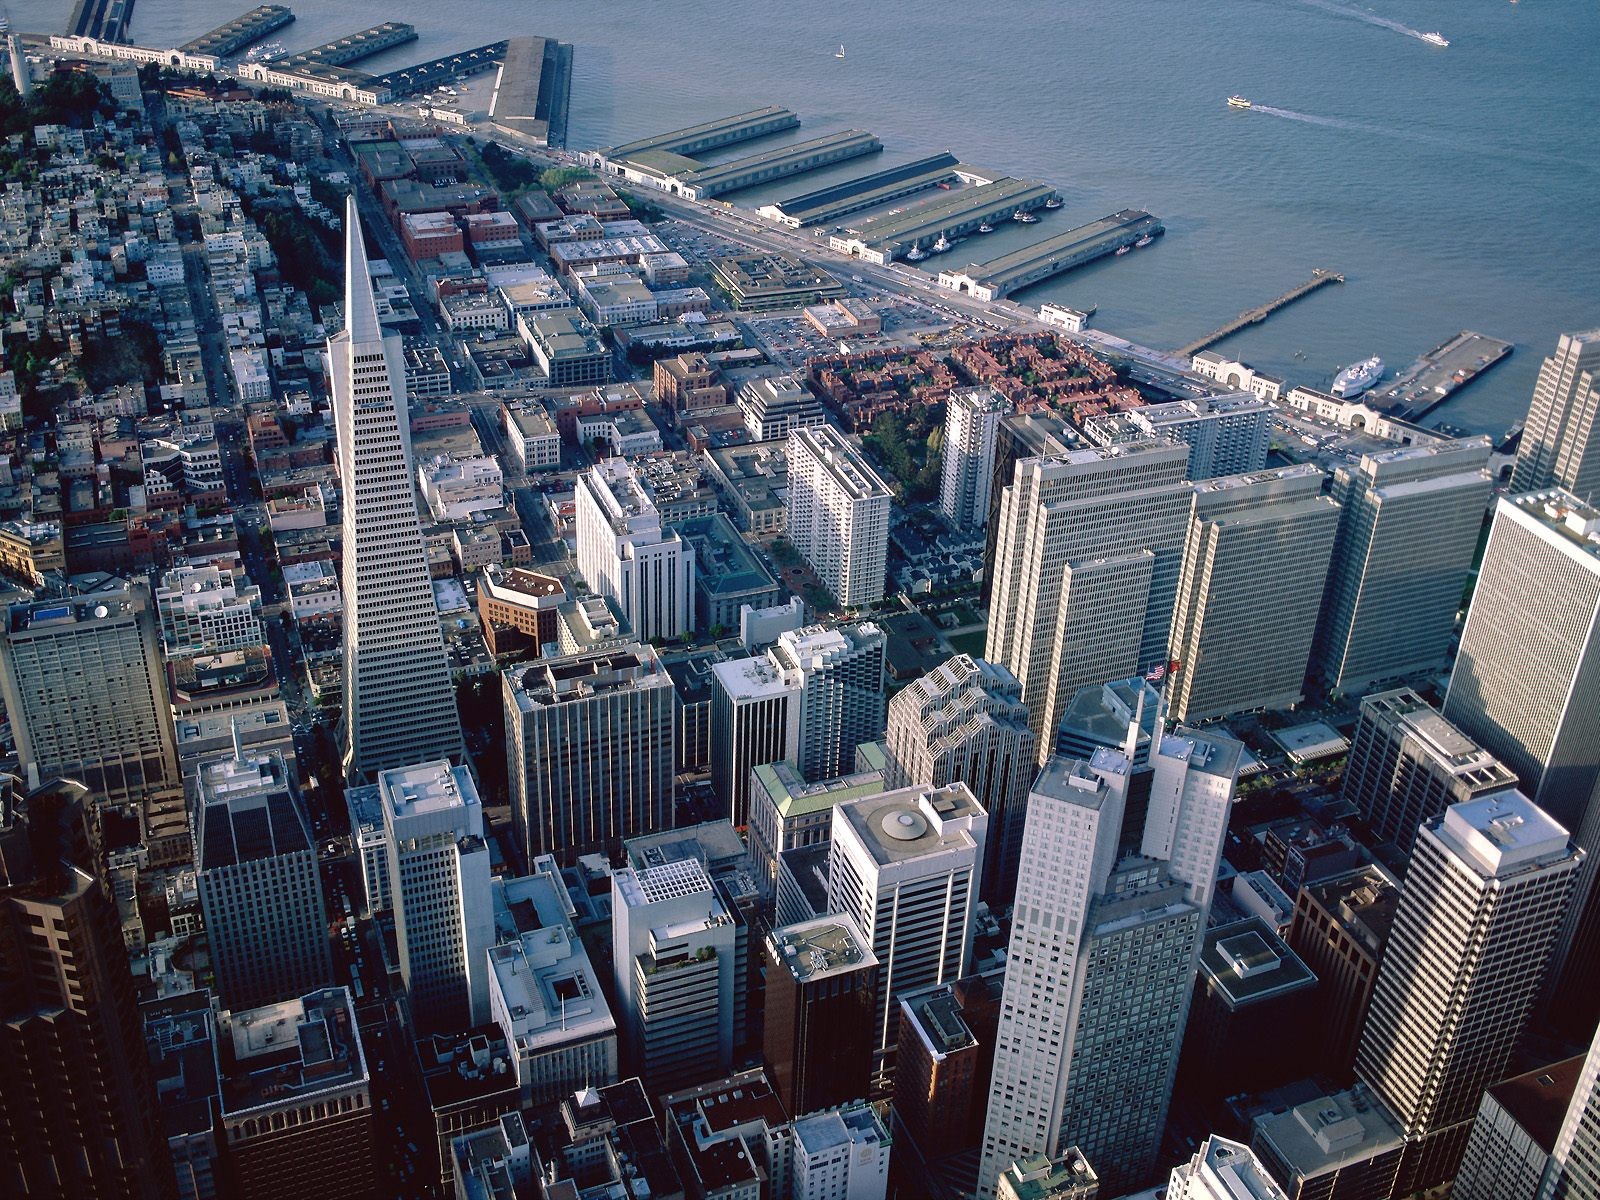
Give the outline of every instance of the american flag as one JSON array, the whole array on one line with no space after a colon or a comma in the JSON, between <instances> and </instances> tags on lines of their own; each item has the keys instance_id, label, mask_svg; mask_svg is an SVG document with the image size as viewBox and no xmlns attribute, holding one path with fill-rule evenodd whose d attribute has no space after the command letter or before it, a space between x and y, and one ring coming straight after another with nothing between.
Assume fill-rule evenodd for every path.
<instances>
[{"instance_id":1,"label":"american flag","mask_svg":"<svg viewBox=\"0 0 1600 1200\"><path fill-rule=\"evenodd\" d=\"M1181 670L1181 663L1177 660L1158 664L1147 670L1143 678L1148 682L1159 683L1170 674L1175 675Z\"/></svg>"}]
</instances>

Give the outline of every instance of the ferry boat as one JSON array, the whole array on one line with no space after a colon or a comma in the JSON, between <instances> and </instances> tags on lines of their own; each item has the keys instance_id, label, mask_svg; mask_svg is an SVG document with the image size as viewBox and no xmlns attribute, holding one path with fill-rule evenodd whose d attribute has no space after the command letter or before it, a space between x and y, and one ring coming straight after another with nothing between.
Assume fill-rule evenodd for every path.
<instances>
[{"instance_id":1,"label":"ferry boat","mask_svg":"<svg viewBox=\"0 0 1600 1200\"><path fill-rule=\"evenodd\" d=\"M978 234L986 234L994 231L994 226L987 223L982 223L977 229Z\"/></svg>"},{"instance_id":2,"label":"ferry boat","mask_svg":"<svg viewBox=\"0 0 1600 1200\"><path fill-rule=\"evenodd\" d=\"M1434 31L1421 34L1421 39L1433 45L1441 47L1448 47L1451 43L1441 33Z\"/></svg>"},{"instance_id":3,"label":"ferry boat","mask_svg":"<svg viewBox=\"0 0 1600 1200\"><path fill-rule=\"evenodd\" d=\"M1019 223L1028 224L1034 223L1039 219L1032 214L1020 209L1013 213L1013 220Z\"/></svg>"},{"instance_id":4,"label":"ferry boat","mask_svg":"<svg viewBox=\"0 0 1600 1200\"><path fill-rule=\"evenodd\" d=\"M1233 95L1228 98L1227 103L1229 107L1237 109L1246 110L1253 107L1252 102L1247 98L1237 95Z\"/></svg>"},{"instance_id":5,"label":"ferry boat","mask_svg":"<svg viewBox=\"0 0 1600 1200\"><path fill-rule=\"evenodd\" d=\"M1064 203L1058 196L1052 195L1044 202L1044 207L1049 210L1059 209Z\"/></svg>"},{"instance_id":6,"label":"ferry boat","mask_svg":"<svg viewBox=\"0 0 1600 1200\"><path fill-rule=\"evenodd\" d=\"M260 44L250 49L244 57L244 61L251 63L266 61L285 54L286 48L282 42L273 41Z\"/></svg>"},{"instance_id":7,"label":"ferry boat","mask_svg":"<svg viewBox=\"0 0 1600 1200\"><path fill-rule=\"evenodd\" d=\"M1343 369L1336 376L1330 388L1330 394L1341 399L1351 399L1368 390L1380 380L1384 372L1384 365L1380 357L1374 356Z\"/></svg>"}]
</instances>

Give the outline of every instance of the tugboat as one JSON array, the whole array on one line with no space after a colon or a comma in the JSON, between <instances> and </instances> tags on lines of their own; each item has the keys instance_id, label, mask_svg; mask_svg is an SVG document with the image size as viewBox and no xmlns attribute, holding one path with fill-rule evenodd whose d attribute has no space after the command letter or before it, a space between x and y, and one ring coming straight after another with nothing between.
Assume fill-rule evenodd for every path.
<instances>
[{"instance_id":1,"label":"tugboat","mask_svg":"<svg viewBox=\"0 0 1600 1200\"><path fill-rule=\"evenodd\" d=\"M1014 212L1013 216L1013 220L1019 223L1028 224L1034 223L1039 219L1032 214L1020 209Z\"/></svg>"},{"instance_id":2,"label":"tugboat","mask_svg":"<svg viewBox=\"0 0 1600 1200\"><path fill-rule=\"evenodd\" d=\"M946 252L952 248L953 243L942 233L931 247L931 252L935 254L941 254Z\"/></svg>"},{"instance_id":3,"label":"tugboat","mask_svg":"<svg viewBox=\"0 0 1600 1200\"><path fill-rule=\"evenodd\" d=\"M922 261L929 255L925 252L915 245L907 251L905 256L908 261L915 262Z\"/></svg>"},{"instance_id":4,"label":"tugboat","mask_svg":"<svg viewBox=\"0 0 1600 1200\"><path fill-rule=\"evenodd\" d=\"M1114 253L1116 257L1128 254L1133 247L1130 245L1126 244L1117 248Z\"/></svg>"},{"instance_id":5,"label":"tugboat","mask_svg":"<svg viewBox=\"0 0 1600 1200\"><path fill-rule=\"evenodd\" d=\"M1247 110L1253 107L1252 102L1247 98L1237 95L1232 95L1227 100L1228 106L1236 109Z\"/></svg>"},{"instance_id":6,"label":"tugboat","mask_svg":"<svg viewBox=\"0 0 1600 1200\"><path fill-rule=\"evenodd\" d=\"M1154 240L1153 235L1147 234L1137 240L1133 245L1137 248L1142 248L1151 244Z\"/></svg>"},{"instance_id":7,"label":"tugboat","mask_svg":"<svg viewBox=\"0 0 1600 1200\"><path fill-rule=\"evenodd\" d=\"M1056 210L1063 206L1063 202L1057 195L1052 195L1045 201L1044 206L1047 210Z\"/></svg>"},{"instance_id":8,"label":"tugboat","mask_svg":"<svg viewBox=\"0 0 1600 1200\"><path fill-rule=\"evenodd\" d=\"M994 231L994 227L987 223L983 223L977 229L978 234L987 234Z\"/></svg>"}]
</instances>

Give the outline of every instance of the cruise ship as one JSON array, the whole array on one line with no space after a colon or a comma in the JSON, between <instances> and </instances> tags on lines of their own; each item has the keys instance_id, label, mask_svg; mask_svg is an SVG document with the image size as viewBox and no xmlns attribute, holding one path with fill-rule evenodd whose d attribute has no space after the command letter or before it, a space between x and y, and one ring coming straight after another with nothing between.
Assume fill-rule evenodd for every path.
<instances>
[{"instance_id":1,"label":"cruise ship","mask_svg":"<svg viewBox=\"0 0 1600 1200\"><path fill-rule=\"evenodd\" d=\"M1343 369L1336 376L1330 389L1332 395L1341 399L1351 399L1368 390L1380 380L1384 372L1384 365L1380 357L1374 356Z\"/></svg>"},{"instance_id":2,"label":"cruise ship","mask_svg":"<svg viewBox=\"0 0 1600 1200\"><path fill-rule=\"evenodd\" d=\"M1237 95L1233 95L1228 98L1227 103L1229 107L1239 109L1250 109L1253 103L1247 98Z\"/></svg>"},{"instance_id":3,"label":"cruise ship","mask_svg":"<svg viewBox=\"0 0 1600 1200\"><path fill-rule=\"evenodd\" d=\"M1421 34L1421 39L1436 46L1443 47L1447 47L1451 44L1440 32L1426 32Z\"/></svg>"}]
</instances>

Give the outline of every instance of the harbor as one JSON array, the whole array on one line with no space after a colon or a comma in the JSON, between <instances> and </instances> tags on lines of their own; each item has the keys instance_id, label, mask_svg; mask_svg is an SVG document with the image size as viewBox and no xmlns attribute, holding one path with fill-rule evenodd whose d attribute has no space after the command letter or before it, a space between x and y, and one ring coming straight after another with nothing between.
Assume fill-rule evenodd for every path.
<instances>
[{"instance_id":1,"label":"harbor","mask_svg":"<svg viewBox=\"0 0 1600 1200\"><path fill-rule=\"evenodd\" d=\"M662 185L668 190L694 200L703 200L850 159L880 152L883 144L875 135L859 130L847 130L780 147L720 164L698 165L696 169L663 175Z\"/></svg>"},{"instance_id":2,"label":"harbor","mask_svg":"<svg viewBox=\"0 0 1600 1200\"><path fill-rule=\"evenodd\" d=\"M1367 397L1370 406L1389 415L1409 421L1419 420L1439 406L1454 393L1505 359L1514 350L1511 343L1470 331L1463 331L1421 356L1401 373L1388 387Z\"/></svg>"},{"instance_id":3,"label":"harbor","mask_svg":"<svg viewBox=\"0 0 1600 1200\"><path fill-rule=\"evenodd\" d=\"M918 204L905 210L872 217L829 238L830 247L882 266L913 251L921 252L943 239L949 241L978 231L981 226L1012 220L1017 213L1028 214L1058 200L1055 187L1039 182L1006 177Z\"/></svg>"},{"instance_id":4,"label":"harbor","mask_svg":"<svg viewBox=\"0 0 1600 1200\"><path fill-rule=\"evenodd\" d=\"M983 263L972 263L964 268L940 272L938 284L949 291L964 292L984 301L998 300L1022 288L1164 234L1164 227L1158 219L1143 210L1124 210Z\"/></svg>"},{"instance_id":5,"label":"harbor","mask_svg":"<svg viewBox=\"0 0 1600 1200\"><path fill-rule=\"evenodd\" d=\"M220 59L233 57L268 35L292 23L296 19L291 10L283 5L268 4L259 6L208 32L184 44L180 49L187 53L213 56Z\"/></svg>"},{"instance_id":6,"label":"harbor","mask_svg":"<svg viewBox=\"0 0 1600 1200\"><path fill-rule=\"evenodd\" d=\"M1288 291L1263 304L1244 311L1230 321L1175 351L1177 357L1186 359L1249 326L1263 322L1274 313L1292 304L1328 284L1345 282L1343 274L1321 268L1314 270L1309 278Z\"/></svg>"},{"instance_id":7,"label":"harbor","mask_svg":"<svg viewBox=\"0 0 1600 1200\"><path fill-rule=\"evenodd\" d=\"M943 152L777 201L758 210L761 215L791 229L831 222L851 213L874 207L957 179L962 167L954 153Z\"/></svg>"}]
</instances>

